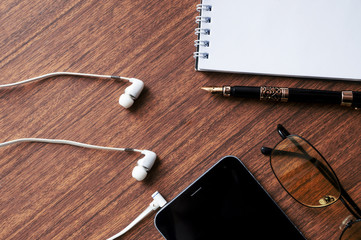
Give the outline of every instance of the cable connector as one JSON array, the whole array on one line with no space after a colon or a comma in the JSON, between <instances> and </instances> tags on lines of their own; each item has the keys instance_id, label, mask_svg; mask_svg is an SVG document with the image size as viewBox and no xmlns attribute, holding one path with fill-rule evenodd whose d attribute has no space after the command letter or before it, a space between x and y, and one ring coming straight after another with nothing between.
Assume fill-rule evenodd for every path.
<instances>
[{"instance_id":1,"label":"cable connector","mask_svg":"<svg viewBox=\"0 0 361 240\"><path fill-rule=\"evenodd\" d=\"M143 219L147 216L153 211L157 210L159 208L164 206L167 202L163 197L157 190L152 196L153 200L145 210L132 222L125 228L120 232L113 236L107 239L108 240L113 240L121 236L131 229L132 228Z\"/></svg>"},{"instance_id":2,"label":"cable connector","mask_svg":"<svg viewBox=\"0 0 361 240\"><path fill-rule=\"evenodd\" d=\"M163 197L157 190L153 195L152 193L152 198L154 199L150 205L152 208L152 210L157 210L160 206L160 208L164 206L167 202Z\"/></svg>"}]
</instances>

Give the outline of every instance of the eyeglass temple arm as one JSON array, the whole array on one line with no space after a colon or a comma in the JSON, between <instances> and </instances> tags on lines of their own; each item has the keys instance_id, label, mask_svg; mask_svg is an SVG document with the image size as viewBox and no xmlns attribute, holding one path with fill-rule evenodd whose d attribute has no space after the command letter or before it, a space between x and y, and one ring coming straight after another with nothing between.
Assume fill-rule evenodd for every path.
<instances>
[{"instance_id":1,"label":"eyeglass temple arm","mask_svg":"<svg viewBox=\"0 0 361 240\"><path fill-rule=\"evenodd\" d=\"M289 138L289 140L304 154L299 154L299 157L303 157L305 159L309 160L312 164L316 166L317 168L332 185L336 188L337 188L337 184L338 185L342 186L336 180L336 183L333 177L331 177L335 174L331 173L327 167L315 158L314 158L308 154L308 153L302 146L298 141L293 138ZM283 125L279 124L277 126L277 130L280 135L282 139L286 139L290 134ZM291 152L287 153L290 154L290 153Z\"/></svg>"},{"instance_id":2,"label":"eyeglass temple arm","mask_svg":"<svg viewBox=\"0 0 361 240\"><path fill-rule=\"evenodd\" d=\"M290 134L285 128L283 125L279 124L277 126L277 130L280 135L282 138L282 139L286 139Z\"/></svg>"},{"instance_id":3,"label":"eyeglass temple arm","mask_svg":"<svg viewBox=\"0 0 361 240\"><path fill-rule=\"evenodd\" d=\"M324 176L333 186L337 188L337 182L331 177L335 174L333 174L329 171L327 167L316 159L311 157L304 148L300 145L298 141L292 138L289 138L292 142L302 153L306 155L309 159L319 170ZM350 196L339 182L338 183L339 187L340 186L341 193L341 197L342 197L347 201L349 205L345 204L347 203L343 201L342 202L349 211L356 217L355 212L351 210L350 206L356 211L360 218L361 216L361 211L360 209ZM279 123L278 127L278 131L282 137L281 133L287 136L290 135L286 129L281 125Z\"/></svg>"},{"instance_id":4,"label":"eyeglass temple arm","mask_svg":"<svg viewBox=\"0 0 361 240\"><path fill-rule=\"evenodd\" d=\"M341 187L342 188L341 191L342 192L341 195L340 199L341 201L350 213L356 218L361 218L361 212L359 208L356 204L343 188Z\"/></svg>"},{"instance_id":5,"label":"eyeglass temple arm","mask_svg":"<svg viewBox=\"0 0 361 240\"><path fill-rule=\"evenodd\" d=\"M361 211L357 205L348 194L340 183L334 182L336 181L332 178L333 174L326 168L324 164L323 164L315 158L311 158L307 153L305 156L305 154L287 151L279 150L274 150L268 147L263 146L261 149L262 154L263 154L270 157L271 153L276 154L286 155L298 157L311 161L311 162L336 189L338 184L339 184L342 198L340 198L341 201L350 212L354 216L357 218L361 218ZM352 210L353 207L355 211ZM347 203L345 201L346 199Z\"/></svg>"},{"instance_id":6,"label":"eyeglass temple arm","mask_svg":"<svg viewBox=\"0 0 361 240\"><path fill-rule=\"evenodd\" d=\"M267 156L270 156L272 151L272 154L281 155L286 155L290 156L299 157L307 160L311 162L323 175L336 189L338 185L332 177L333 175L321 162L307 154L308 153L305 154L287 151L281 150L274 150L270 148L266 147L262 147L261 150L262 153Z\"/></svg>"},{"instance_id":7,"label":"eyeglass temple arm","mask_svg":"<svg viewBox=\"0 0 361 240\"><path fill-rule=\"evenodd\" d=\"M300 153L288 151L280 150L278 150L263 146L262 148L261 146L261 152L266 156L270 156L271 154L278 155L286 155L298 157L308 160L309 160L312 158L308 155L307 155Z\"/></svg>"},{"instance_id":8,"label":"eyeglass temple arm","mask_svg":"<svg viewBox=\"0 0 361 240\"><path fill-rule=\"evenodd\" d=\"M279 124L277 126L277 130L280 135L283 138L281 139L286 139L287 137L291 135L285 128L283 125ZM307 152L295 139L291 138L289 138L294 145L305 155L306 155L308 159L312 159L312 158Z\"/></svg>"},{"instance_id":9,"label":"eyeglass temple arm","mask_svg":"<svg viewBox=\"0 0 361 240\"><path fill-rule=\"evenodd\" d=\"M357 218L361 218L361 210L357 205L346 191L340 183L341 191L341 200L347 209ZM354 213L354 211L352 211L348 205L348 204L355 210L357 214ZM347 203L343 201L343 197L347 202Z\"/></svg>"},{"instance_id":10,"label":"eyeglass temple arm","mask_svg":"<svg viewBox=\"0 0 361 240\"><path fill-rule=\"evenodd\" d=\"M333 174L320 162L316 159L314 160L317 160L313 163L333 186L336 187L337 185L332 177ZM340 182L339 184L341 192L341 196L346 200L357 213L360 216L357 216L361 218L361 211L360 209L343 187ZM283 125L279 124L277 126L277 130L280 135L282 139L286 139L290 134L285 128ZM295 145L298 149L312 160L311 156L307 153L301 145L294 139L290 139ZM348 210L356 217L355 213L351 209L343 199L341 198L342 203L343 203ZM265 151L270 153L269 149ZM323 171L322 172L320 168L318 167L321 167Z\"/></svg>"}]
</instances>

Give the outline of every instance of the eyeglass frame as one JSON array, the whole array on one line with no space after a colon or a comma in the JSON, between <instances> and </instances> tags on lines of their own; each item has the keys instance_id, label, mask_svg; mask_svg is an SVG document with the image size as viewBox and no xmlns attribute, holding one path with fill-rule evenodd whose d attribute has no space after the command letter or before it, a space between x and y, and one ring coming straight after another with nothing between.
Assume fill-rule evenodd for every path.
<instances>
[{"instance_id":1,"label":"eyeglass frame","mask_svg":"<svg viewBox=\"0 0 361 240\"><path fill-rule=\"evenodd\" d=\"M322 158L327 165L331 172L332 176L337 183L333 183L325 174L325 172L321 171L316 165L316 167L325 177L332 185L337 184L340 190L340 196L334 201L332 203L321 206L317 206L318 207L326 207L340 200L344 205L349 212L357 219L351 220L346 223L344 228L341 233L340 239L349 227L356 223L361 222L361 210L350 196L343 187L334 171L330 165L320 152L307 140L297 135L291 135L281 124L277 124L277 131L280 135L282 139L279 143L276 144L274 148L265 147L261 147L262 154L266 156L270 156L270 162L271 168L276 178L285 191L295 200L301 204L308 207L315 208L316 206L309 206L301 202L297 199L285 188L275 172L271 163L272 153L278 145L290 136L295 136L301 139L311 146ZM302 148L302 146L298 146L292 141L302 152L308 155L305 149ZM328 169L324 168L323 170L326 171L326 174L330 174Z\"/></svg>"}]
</instances>

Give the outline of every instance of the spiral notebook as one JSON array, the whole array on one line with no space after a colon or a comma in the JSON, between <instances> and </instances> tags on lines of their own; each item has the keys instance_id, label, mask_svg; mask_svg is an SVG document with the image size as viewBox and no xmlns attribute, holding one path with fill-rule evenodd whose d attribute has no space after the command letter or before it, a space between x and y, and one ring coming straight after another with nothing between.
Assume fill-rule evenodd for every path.
<instances>
[{"instance_id":1,"label":"spiral notebook","mask_svg":"<svg viewBox=\"0 0 361 240\"><path fill-rule=\"evenodd\" d=\"M361 1L357 0L204 0L196 6L201 15L196 17L196 22L200 25L195 29L198 38L195 42L197 49L194 55L196 59L196 70L203 71L214 71L289 76L319 78L324 78L361 81Z\"/></svg>"}]
</instances>

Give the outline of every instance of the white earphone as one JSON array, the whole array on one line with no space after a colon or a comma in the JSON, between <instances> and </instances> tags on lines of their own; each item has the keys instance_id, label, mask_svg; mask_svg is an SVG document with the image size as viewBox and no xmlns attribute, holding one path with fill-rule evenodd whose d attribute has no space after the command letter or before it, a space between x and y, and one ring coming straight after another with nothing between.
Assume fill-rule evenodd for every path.
<instances>
[{"instance_id":1,"label":"white earphone","mask_svg":"<svg viewBox=\"0 0 361 240\"><path fill-rule=\"evenodd\" d=\"M135 166L132 172L132 176L138 181L144 180L154 164L157 157L155 153L149 150L142 150L130 148L122 148L106 147L82 143L68 140L56 139L32 138L22 138L0 143L0 147L23 142L36 142L58 144L64 144L73 146L103 150L134 152L139 152L144 155L142 158L137 161L137 166ZM55 72L24 80L19 82L1 85L0 88L10 87L38 80L41 80L62 75L76 76L81 77L104 78L127 80L132 84L126 88L124 94L121 95L119 99L119 104L125 108L131 107L136 99L139 97L144 87L143 81L135 78L129 78L117 76L103 75L79 73L67 72ZM153 211L163 206L168 202L156 191L152 196L154 200L152 202L145 211L142 212L135 220L119 233L109 239L114 239L124 234L125 233Z\"/></svg>"},{"instance_id":2,"label":"white earphone","mask_svg":"<svg viewBox=\"0 0 361 240\"><path fill-rule=\"evenodd\" d=\"M157 157L155 153L149 150L142 150L130 148L122 148L106 147L94 145L87 144L73 141L58 139L54 139L32 138L23 138L1 143L0 144L0 148L8 145L13 144L24 142L39 142L43 143L62 144L70 145L80 147L101 150L123 151L130 152L139 152L145 156L137 161L137 166L132 170L132 175L136 180L140 181L144 180L150 170L154 164Z\"/></svg>"},{"instance_id":3,"label":"white earphone","mask_svg":"<svg viewBox=\"0 0 361 240\"><path fill-rule=\"evenodd\" d=\"M11 87L22 84L38 80L48 79L47 78L59 76L63 75L83 77L99 78L103 78L127 80L132 83L132 84L125 89L125 93L120 96L119 100L119 104L125 108L127 108L131 107L136 99L138 98L144 87L144 83L140 80L135 78L131 78L116 76L107 75L89 74L84 73L64 72L53 72L55 73L51 73L36 77L13 83L0 85L0 88Z\"/></svg>"},{"instance_id":4,"label":"white earphone","mask_svg":"<svg viewBox=\"0 0 361 240\"><path fill-rule=\"evenodd\" d=\"M132 84L125 89L125 93L120 96L119 100L119 104L125 108L128 108L133 105L135 99L136 100L138 98L144 87L144 85L143 81L140 80L135 78L130 78L128 79Z\"/></svg>"},{"instance_id":5,"label":"white earphone","mask_svg":"<svg viewBox=\"0 0 361 240\"><path fill-rule=\"evenodd\" d=\"M139 181L140 181L144 180L147 175L148 172L152 167L153 166L157 156L156 155L154 152L148 150L144 150L140 152L145 156L139 160L138 159L137 166L133 168L132 174L133 178L134 178Z\"/></svg>"},{"instance_id":6,"label":"white earphone","mask_svg":"<svg viewBox=\"0 0 361 240\"><path fill-rule=\"evenodd\" d=\"M25 142L35 142L57 144L62 144L69 145L86 148L101 150L123 151L130 152L139 152L145 156L137 161L137 166L132 170L132 175L136 180L140 181L144 180L147 175L148 171L152 168L157 157L155 153L149 150L142 150L130 148L121 148L107 147L88 144L67 140L58 139L31 138L22 138L18 139L0 143L0 147L4 147L13 144ZM138 223L153 211L157 210L159 207L163 207L167 202L157 191L152 196L154 200L150 204L139 216L124 229L120 232L109 239L114 239L124 234Z\"/></svg>"}]
</instances>

